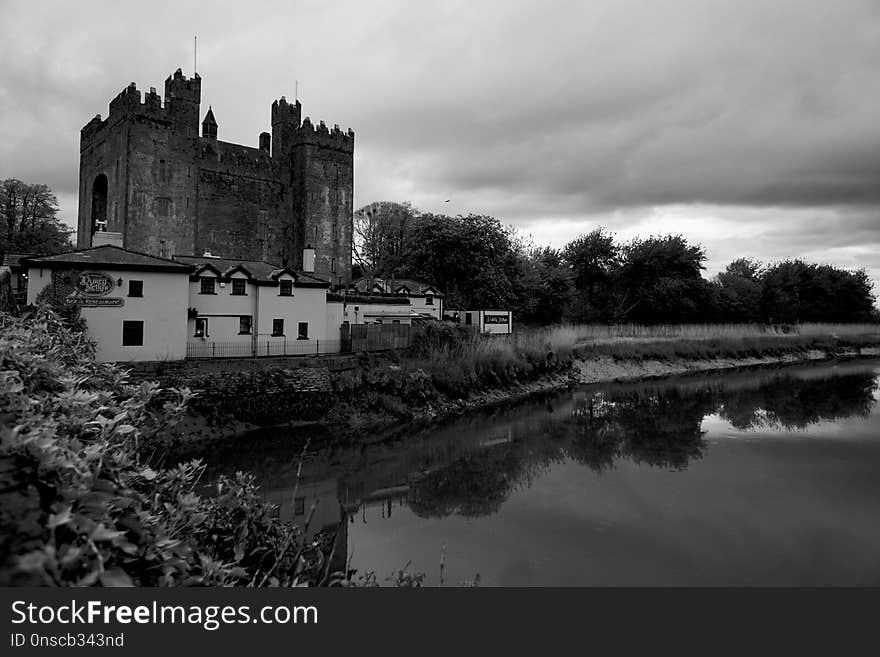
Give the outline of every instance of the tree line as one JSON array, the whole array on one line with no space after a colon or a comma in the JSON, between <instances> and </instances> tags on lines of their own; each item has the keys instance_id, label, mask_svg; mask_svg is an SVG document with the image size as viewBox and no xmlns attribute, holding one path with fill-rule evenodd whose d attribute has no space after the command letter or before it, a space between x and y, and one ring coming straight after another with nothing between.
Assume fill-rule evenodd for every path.
<instances>
[{"instance_id":1,"label":"tree line","mask_svg":"<svg viewBox=\"0 0 880 657\"><path fill-rule=\"evenodd\" d=\"M781 323L816 322L862 322L878 320L871 280L863 269L854 271L793 259L767 264L745 257L732 261L721 274L709 279L703 277L707 255L702 245L689 243L683 235L658 235L621 242L603 227L581 235L559 249L534 245L495 218L482 215L452 216L419 212L408 203L381 202L368 205L355 213L353 256L355 278L409 278L430 282L446 293L446 308L511 308L521 322L545 325L562 321L606 323L629 322L645 324L659 323L748 322Z\"/></svg>"}]
</instances>

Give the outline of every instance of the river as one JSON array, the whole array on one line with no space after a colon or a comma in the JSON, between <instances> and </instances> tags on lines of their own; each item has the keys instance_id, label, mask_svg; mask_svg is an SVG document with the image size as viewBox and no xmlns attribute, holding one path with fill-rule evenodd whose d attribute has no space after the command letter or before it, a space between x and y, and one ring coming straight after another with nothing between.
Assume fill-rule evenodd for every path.
<instances>
[{"instance_id":1,"label":"river","mask_svg":"<svg viewBox=\"0 0 880 657\"><path fill-rule=\"evenodd\" d=\"M266 429L241 438L207 456L211 474L242 469L254 472L267 498L278 505L283 518L302 522L316 503L312 529L339 530L337 560L344 554L351 568L375 572L380 582L399 568L425 573L425 585L455 585L476 579L488 586L629 585L880 585L880 360L787 367L584 387L537 402L471 415L395 437L365 436L357 447L342 445L308 449L297 480L303 443L326 444L326 438L303 430Z\"/></svg>"}]
</instances>

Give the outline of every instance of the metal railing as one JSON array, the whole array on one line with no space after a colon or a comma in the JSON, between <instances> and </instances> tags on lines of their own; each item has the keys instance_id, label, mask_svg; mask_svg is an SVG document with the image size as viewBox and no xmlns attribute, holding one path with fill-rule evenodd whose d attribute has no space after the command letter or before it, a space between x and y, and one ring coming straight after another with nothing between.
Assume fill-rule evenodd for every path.
<instances>
[{"instance_id":1,"label":"metal railing","mask_svg":"<svg viewBox=\"0 0 880 657\"><path fill-rule=\"evenodd\" d=\"M186 359L241 358L291 356L298 357L315 356L341 353L341 340L314 339L304 340L283 340L261 339L246 342L242 341L232 342L205 340L188 340Z\"/></svg>"}]
</instances>

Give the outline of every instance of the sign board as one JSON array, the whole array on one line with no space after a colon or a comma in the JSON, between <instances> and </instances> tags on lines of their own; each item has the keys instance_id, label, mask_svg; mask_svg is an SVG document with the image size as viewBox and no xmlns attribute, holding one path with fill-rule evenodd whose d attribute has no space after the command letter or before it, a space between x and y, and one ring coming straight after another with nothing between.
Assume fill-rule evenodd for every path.
<instances>
[{"instance_id":1,"label":"sign board","mask_svg":"<svg viewBox=\"0 0 880 657\"><path fill-rule=\"evenodd\" d=\"M103 272L89 271L85 271L78 276L74 284L74 289L80 294L92 297L97 296L99 297L107 294L114 288L115 284L112 278L107 274ZM112 305L122 305L121 304L110 304Z\"/></svg>"},{"instance_id":2,"label":"sign board","mask_svg":"<svg viewBox=\"0 0 880 657\"><path fill-rule=\"evenodd\" d=\"M124 305L124 301L122 298L98 297L71 297L70 299L75 305L83 307L120 307Z\"/></svg>"}]
</instances>

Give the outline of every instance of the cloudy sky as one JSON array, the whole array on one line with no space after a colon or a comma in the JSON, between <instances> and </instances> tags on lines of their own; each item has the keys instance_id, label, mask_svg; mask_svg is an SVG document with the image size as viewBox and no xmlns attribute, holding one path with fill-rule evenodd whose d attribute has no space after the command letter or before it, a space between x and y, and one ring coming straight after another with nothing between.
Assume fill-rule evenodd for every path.
<instances>
[{"instance_id":1,"label":"cloudy sky","mask_svg":"<svg viewBox=\"0 0 880 657\"><path fill-rule=\"evenodd\" d=\"M491 214L531 235L536 243L560 244L601 224L622 238L675 231L703 244L709 252L709 275L741 254L767 260L797 257L867 270L880 282L880 0L583 0L570 2L325 0L217 3L0 1L0 176L50 184L60 197L64 219L75 225L79 129L132 80L145 91L179 67L191 75L193 34L199 37L198 70L203 80L203 112L213 104L221 139L256 146L258 133L269 129L271 100L283 95L292 98L296 79L305 115L356 130L356 207L377 200L408 200L424 211Z\"/></svg>"}]
</instances>

